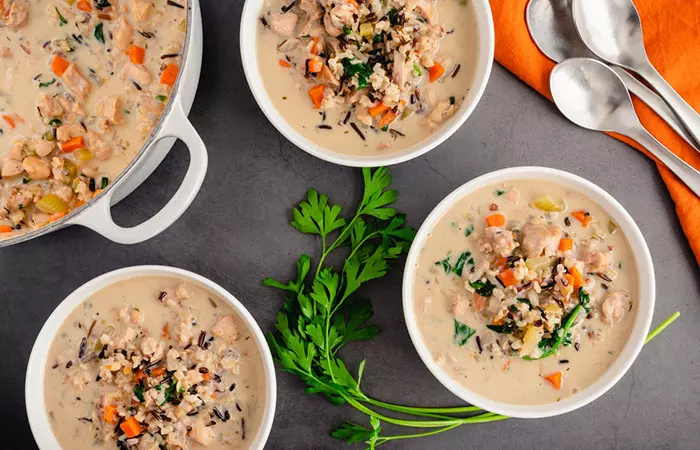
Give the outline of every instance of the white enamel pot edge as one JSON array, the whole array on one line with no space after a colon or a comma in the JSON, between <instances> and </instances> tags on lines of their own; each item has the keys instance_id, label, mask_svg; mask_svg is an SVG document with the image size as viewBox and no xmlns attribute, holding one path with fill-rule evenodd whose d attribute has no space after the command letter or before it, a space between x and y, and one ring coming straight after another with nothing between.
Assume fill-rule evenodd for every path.
<instances>
[{"instance_id":1,"label":"white enamel pot edge","mask_svg":"<svg viewBox=\"0 0 700 450\"><path fill-rule=\"evenodd\" d=\"M650 253L643 236L633 219L620 203L600 187L576 175L559 170L539 167L515 167L492 172L473 179L455 190L436 206L426 219L419 230L408 255L405 267L402 288L404 317L412 342L423 362L440 383L457 396L466 402L491 412L517 418L539 418L560 415L582 407L595 400L614 386L630 368L642 348L650 327L655 305L655 282L653 264ZM612 218L630 243L637 266L639 285L635 322L630 337L618 357L598 381L572 396L558 402L539 405L515 405L491 400L456 382L443 369L438 366L424 341L416 320L414 309L415 301L413 291L416 264L420 253L430 232L443 215L457 202L477 189L497 183L523 179L548 181L564 185L584 194L600 205Z\"/></svg>"},{"instance_id":2,"label":"white enamel pot edge","mask_svg":"<svg viewBox=\"0 0 700 450\"><path fill-rule=\"evenodd\" d=\"M269 98L259 73L257 49L257 26L265 0L246 0L243 10L240 30L241 56L244 70L248 84L255 99L264 114L277 130L299 148L316 157L339 165L355 167L374 167L398 164L418 157L437 147L455 133L468 119L481 99L489 79L492 67L495 48L495 35L492 14L488 0L474 0L470 3L475 7L478 30L478 55L475 63L473 83L462 105L454 116L437 130L431 137L408 148L397 152L370 156L349 155L329 150L316 144L296 131L282 116Z\"/></svg>"},{"instance_id":3,"label":"white enamel pot edge","mask_svg":"<svg viewBox=\"0 0 700 450\"><path fill-rule=\"evenodd\" d=\"M275 413L277 397L276 375L272 356L263 333L256 321L242 303L221 286L206 278L186 270L164 266L135 266L116 270L102 275L82 285L62 301L46 321L38 335L31 352L27 368L25 383L25 404L30 427L38 447L42 450L61 450L60 446L52 431L44 400L44 377L48 353L55 334L70 313L90 296L108 286L123 280L148 276L164 276L187 280L201 285L214 293L229 304L250 329L261 353L267 384L266 394L267 399L260 427L251 446L253 450L263 449L271 431Z\"/></svg>"},{"instance_id":4,"label":"white enamel pot edge","mask_svg":"<svg viewBox=\"0 0 700 450\"><path fill-rule=\"evenodd\" d=\"M204 180L208 163L206 147L186 117L195 97L201 71L203 47L203 30L199 0L188 0L188 27L180 75L174 87L172 97L152 135L138 154L116 179L98 196L60 220L43 227L9 239L0 240L0 248L21 243L72 225L81 225L90 228L115 242L125 244L135 244L152 238L172 225L186 210L196 196ZM123 228L116 225L111 218L110 207L126 197L145 181L169 153L177 137L187 144L190 155L190 167L178 191L161 211L142 224L132 228Z\"/></svg>"}]
</instances>

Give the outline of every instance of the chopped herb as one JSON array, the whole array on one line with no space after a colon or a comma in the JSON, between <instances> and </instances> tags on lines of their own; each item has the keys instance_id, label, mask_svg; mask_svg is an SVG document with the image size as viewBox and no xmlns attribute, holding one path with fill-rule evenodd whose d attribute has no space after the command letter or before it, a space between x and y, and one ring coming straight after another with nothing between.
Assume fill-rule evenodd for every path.
<instances>
[{"instance_id":1,"label":"chopped herb","mask_svg":"<svg viewBox=\"0 0 700 450\"><path fill-rule=\"evenodd\" d=\"M101 180L101 189L105 189L108 185L109 183L109 179L106 177L102 177Z\"/></svg>"},{"instance_id":2,"label":"chopped herb","mask_svg":"<svg viewBox=\"0 0 700 450\"><path fill-rule=\"evenodd\" d=\"M59 119L56 118L52 119L47 123L53 127L59 127L62 125L62 121Z\"/></svg>"},{"instance_id":3,"label":"chopped herb","mask_svg":"<svg viewBox=\"0 0 700 450\"><path fill-rule=\"evenodd\" d=\"M103 27L103 23L100 23L95 27L94 32L94 36L96 40L105 45L105 41Z\"/></svg>"},{"instance_id":4,"label":"chopped herb","mask_svg":"<svg viewBox=\"0 0 700 450\"><path fill-rule=\"evenodd\" d=\"M372 42L378 43L383 41L384 34L383 32L379 34L374 36L372 40L374 41Z\"/></svg>"},{"instance_id":5,"label":"chopped herb","mask_svg":"<svg viewBox=\"0 0 700 450\"><path fill-rule=\"evenodd\" d=\"M60 23L59 27L60 26L66 25L68 23L67 21L61 14L57 7L55 7L55 10L58 16Z\"/></svg>"},{"instance_id":6,"label":"chopped herb","mask_svg":"<svg viewBox=\"0 0 700 450\"><path fill-rule=\"evenodd\" d=\"M177 385L177 381L176 380L172 380L171 384L169 385L164 394L164 399L162 403L161 402L161 406L170 401L171 401Z\"/></svg>"},{"instance_id":7,"label":"chopped herb","mask_svg":"<svg viewBox=\"0 0 700 450\"><path fill-rule=\"evenodd\" d=\"M145 400L144 393L144 389L143 385L139 384L137 384L134 388L134 394L136 397L140 402L144 402Z\"/></svg>"},{"instance_id":8,"label":"chopped herb","mask_svg":"<svg viewBox=\"0 0 700 450\"><path fill-rule=\"evenodd\" d=\"M522 298L518 298L516 299L519 303L523 303L527 305L532 309L532 305L530 301L528 299Z\"/></svg>"},{"instance_id":9,"label":"chopped herb","mask_svg":"<svg viewBox=\"0 0 700 450\"><path fill-rule=\"evenodd\" d=\"M156 96L156 98L158 101L165 102L167 100L167 96L163 95L160 95Z\"/></svg>"},{"instance_id":10,"label":"chopped herb","mask_svg":"<svg viewBox=\"0 0 700 450\"><path fill-rule=\"evenodd\" d=\"M352 33L352 29L347 26L344 26L343 29L344 34L346 35L350 35Z\"/></svg>"},{"instance_id":11,"label":"chopped herb","mask_svg":"<svg viewBox=\"0 0 700 450\"><path fill-rule=\"evenodd\" d=\"M399 16L398 10L396 8L392 8L387 14L389 18L391 25L394 26L398 24Z\"/></svg>"},{"instance_id":12,"label":"chopped herb","mask_svg":"<svg viewBox=\"0 0 700 450\"><path fill-rule=\"evenodd\" d=\"M505 191L501 190L496 190L495 193L496 196L502 196L504 193L505 195Z\"/></svg>"},{"instance_id":13,"label":"chopped herb","mask_svg":"<svg viewBox=\"0 0 700 450\"><path fill-rule=\"evenodd\" d=\"M95 185L96 183L94 178L90 178L89 181L89 189L91 192L95 192L96 188Z\"/></svg>"},{"instance_id":14,"label":"chopped herb","mask_svg":"<svg viewBox=\"0 0 700 450\"><path fill-rule=\"evenodd\" d=\"M414 71L419 75L417 76L422 76L423 74L422 70L421 69L417 63L414 63L413 65ZM454 98L453 96L452 98Z\"/></svg>"},{"instance_id":15,"label":"chopped herb","mask_svg":"<svg viewBox=\"0 0 700 450\"><path fill-rule=\"evenodd\" d=\"M449 98L451 106L452 104L453 106L456 102L456 98L454 96L450 96Z\"/></svg>"},{"instance_id":16,"label":"chopped herb","mask_svg":"<svg viewBox=\"0 0 700 450\"><path fill-rule=\"evenodd\" d=\"M464 251L466 252L461 253L452 269L452 272L460 277L462 275L465 263L474 265L474 259L469 251Z\"/></svg>"},{"instance_id":17,"label":"chopped herb","mask_svg":"<svg viewBox=\"0 0 700 450\"><path fill-rule=\"evenodd\" d=\"M24 184L27 184L31 182L32 180L32 179L28 177L24 177L22 180L23 185Z\"/></svg>"},{"instance_id":18,"label":"chopped herb","mask_svg":"<svg viewBox=\"0 0 700 450\"><path fill-rule=\"evenodd\" d=\"M622 262L619 262L618 265L618 269L622 269Z\"/></svg>"},{"instance_id":19,"label":"chopped herb","mask_svg":"<svg viewBox=\"0 0 700 450\"><path fill-rule=\"evenodd\" d=\"M460 346L465 345L471 336L473 336L476 332L476 330L454 319L454 329L455 327L453 342L454 343Z\"/></svg>"},{"instance_id":20,"label":"chopped herb","mask_svg":"<svg viewBox=\"0 0 700 450\"><path fill-rule=\"evenodd\" d=\"M111 3L110 4L108 0L95 0L95 7L98 9L104 9L109 7L112 6Z\"/></svg>"},{"instance_id":21,"label":"chopped herb","mask_svg":"<svg viewBox=\"0 0 700 450\"><path fill-rule=\"evenodd\" d=\"M43 83L45 82L40 82L39 85L40 88L45 88L50 86L57 82L55 78L51 80L53 81Z\"/></svg>"},{"instance_id":22,"label":"chopped herb","mask_svg":"<svg viewBox=\"0 0 700 450\"><path fill-rule=\"evenodd\" d=\"M503 334L511 334L515 331L517 331L517 325L513 322L507 322L499 325L489 324L488 323L487 328L495 332Z\"/></svg>"},{"instance_id":23,"label":"chopped herb","mask_svg":"<svg viewBox=\"0 0 700 450\"><path fill-rule=\"evenodd\" d=\"M465 229L465 237L469 237L473 232L474 230L474 226L471 222Z\"/></svg>"},{"instance_id":24,"label":"chopped herb","mask_svg":"<svg viewBox=\"0 0 700 450\"><path fill-rule=\"evenodd\" d=\"M436 265L442 266L446 274L449 274L452 270L452 266L450 262L451 256L451 252L448 252L447 257L442 260L435 262L435 266Z\"/></svg>"},{"instance_id":25,"label":"chopped herb","mask_svg":"<svg viewBox=\"0 0 700 450\"><path fill-rule=\"evenodd\" d=\"M348 77L352 77L357 75L357 84L359 88L363 88L368 86L368 79L372 72L372 71L367 64L361 62L356 64L353 64L350 58L343 58L342 62L345 72Z\"/></svg>"},{"instance_id":26,"label":"chopped herb","mask_svg":"<svg viewBox=\"0 0 700 450\"><path fill-rule=\"evenodd\" d=\"M582 305L578 305L562 320L563 326L554 330L551 334L551 338L542 338L538 344L538 348L544 352L538 357L534 357L524 356L523 359L529 361L543 359L556 353L558 349L562 344L566 346L571 345L572 341L569 330L579 314L584 308Z\"/></svg>"},{"instance_id":27,"label":"chopped herb","mask_svg":"<svg viewBox=\"0 0 700 450\"><path fill-rule=\"evenodd\" d=\"M381 130L385 132L388 131L388 125L386 125L382 127Z\"/></svg>"},{"instance_id":28,"label":"chopped herb","mask_svg":"<svg viewBox=\"0 0 700 450\"><path fill-rule=\"evenodd\" d=\"M580 289L579 290L579 302L581 306L585 309L587 313L590 313L590 305L589 307L590 295L582 288Z\"/></svg>"},{"instance_id":29,"label":"chopped herb","mask_svg":"<svg viewBox=\"0 0 700 450\"><path fill-rule=\"evenodd\" d=\"M472 288L482 297L489 297L493 294L493 290L497 287L487 280L485 281L475 281L469 283Z\"/></svg>"}]
</instances>

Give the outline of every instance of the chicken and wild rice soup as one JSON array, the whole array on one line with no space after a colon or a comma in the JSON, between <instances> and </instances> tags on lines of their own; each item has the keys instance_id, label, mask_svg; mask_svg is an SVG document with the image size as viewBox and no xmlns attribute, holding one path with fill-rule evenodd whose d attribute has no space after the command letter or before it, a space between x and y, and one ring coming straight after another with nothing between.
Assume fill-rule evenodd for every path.
<instances>
[{"instance_id":1,"label":"chicken and wild rice soup","mask_svg":"<svg viewBox=\"0 0 700 450\"><path fill-rule=\"evenodd\" d=\"M45 377L45 399L51 427L63 449L179 450L205 447L213 449L248 449L260 426L266 402L266 380L262 357L254 336L243 321L228 304L201 286L167 277L146 277L126 280L101 290L76 308L59 329L48 356Z\"/></svg>"},{"instance_id":2,"label":"chicken and wild rice soup","mask_svg":"<svg viewBox=\"0 0 700 450\"><path fill-rule=\"evenodd\" d=\"M484 397L511 404L546 404L570 396L594 383L611 365L626 344L635 320L638 288L637 272L630 245L615 223L601 207L582 194L557 184L532 180L522 180L482 188L460 200L440 219L426 240L416 267L414 311L424 341L438 365L456 381Z\"/></svg>"},{"instance_id":3,"label":"chicken and wild rice soup","mask_svg":"<svg viewBox=\"0 0 700 450\"><path fill-rule=\"evenodd\" d=\"M274 105L294 129L316 144L336 152L361 155L374 155L380 152L399 151L426 139L460 108L473 80L477 49L477 28L473 6L467 0L266 0L260 19L258 39L259 68L266 90Z\"/></svg>"},{"instance_id":4,"label":"chicken and wild rice soup","mask_svg":"<svg viewBox=\"0 0 700 450\"><path fill-rule=\"evenodd\" d=\"M159 119L170 96L178 74L186 28L187 0L0 0L0 239L7 238L45 225L60 218L89 200L121 173L141 148Z\"/></svg>"}]
</instances>

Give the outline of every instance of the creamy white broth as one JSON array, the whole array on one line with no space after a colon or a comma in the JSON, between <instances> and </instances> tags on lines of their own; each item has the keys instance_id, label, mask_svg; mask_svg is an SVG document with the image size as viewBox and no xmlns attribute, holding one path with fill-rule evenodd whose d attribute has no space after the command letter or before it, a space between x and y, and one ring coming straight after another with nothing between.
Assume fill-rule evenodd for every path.
<instances>
[{"instance_id":1,"label":"creamy white broth","mask_svg":"<svg viewBox=\"0 0 700 450\"><path fill-rule=\"evenodd\" d=\"M124 433L114 434L132 414L143 428L140 437L125 441L127 449L150 450L160 449L201 448L220 449L247 449L254 440L260 425L266 402L266 380L261 353L250 330L229 305L202 286L170 277L146 277L126 280L107 287L92 296L74 310L58 331L48 355L44 382L46 406L53 432L63 449L86 448L117 449L115 438L124 440ZM140 394L146 400L153 394L166 395L173 379L177 381L173 399L160 404L163 399L140 401L136 394L137 380L147 367L149 375L142 383L145 387ZM163 355L146 353L149 337L162 345ZM234 328L217 328L217 324L230 321ZM79 357L83 340L89 333L81 361ZM234 334L222 334L220 330L234 330ZM117 407L111 418L108 411L112 406ZM127 354L127 359L118 356L123 349ZM151 386L162 385L159 391Z\"/></svg>"},{"instance_id":2,"label":"creamy white broth","mask_svg":"<svg viewBox=\"0 0 700 450\"><path fill-rule=\"evenodd\" d=\"M160 79L165 70L178 72L186 28L187 0L177 0L170 5L164 0L78 0L49 2L41 0L6 0L0 9L0 152L0 239L8 238L45 225L90 200L100 188L116 178L140 150L160 117L171 94L170 79ZM142 64L133 63L128 52L132 45L146 50ZM54 58L61 58L71 65L63 75L56 74L52 65ZM63 147L72 138L83 139L81 148Z\"/></svg>"},{"instance_id":3,"label":"creamy white broth","mask_svg":"<svg viewBox=\"0 0 700 450\"><path fill-rule=\"evenodd\" d=\"M260 22L257 39L259 68L267 93L278 111L295 130L316 144L337 152L356 155L375 155L379 153L396 152L420 142L431 136L442 124L430 121L427 117L437 104L454 98L456 110L460 107L473 82L475 63L478 51L476 18L473 6L454 0L437 0L437 21L447 33L439 42L439 60L445 65L446 74L433 84L424 79L420 82L419 95L424 104L422 113L414 113L404 119L398 118L385 132L379 129L376 122L371 126L362 123L353 111L353 105L339 105L315 110L307 92L317 82L304 80L304 51L299 50L289 53L278 51L278 45L285 40ZM282 0L267 0L261 13L268 24L271 14L277 13L290 2ZM300 17L297 33L302 48L309 39L300 35L305 18L304 14L295 9L290 11L298 13ZM293 67L281 67L279 59L285 59L289 54ZM414 99L407 96L407 108L418 109ZM350 124L355 124L363 135L364 141ZM429 69L421 67L426 78ZM370 0L359 4L370 5ZM345 0L334 2L340 4Z\"/></svg>"},{"instance_id":4,"label":"creamy white broth","mask_svg":"<svg viewBox=\"0 0 700 450\"><path fill-rule=\"evenodd\" d=\"M417 264L414 288L414 311L424 341L436 361L454 380L484 397L511 404L546 404L570 396L594 383L611 365L627 342L636 317L638 285L637 271L629 243L618 229L612 236L608 229L609 215L599 206L583 195L564 186L533 180L522 180L483 188L460 200L440 219L426 240ZM572 252L564 255L558 248L551 258L552 265L563 255L562 264L578 260L579 265L589 242L595 242L598 249L611 254L612 258L601 275L613 277L615 281L607 281L594 273L583 273L585 284L582 288L590 297L590 314L580 313L584 318L570 329L571 345L559 347L554 355L528 362L508 344L525 339L521 333L507 334L497 333L488 328L503 302L493 296L487 297L485 309L479 311L478 299L469 283L480 266L497 272L506 269L493 267L494 253L483 251L484 218L497 212L507 217L506 228L522 228L531 218L543 217L543 222L559 227L574 243ZM619 323L610 324L602 310L608 295L626 295L628 299ZM533 202L545 195L565 201L566 209L558 213L547 213L534 207ZM470 251L461 276L446 272L440 263L450 254L449 262L454 265L458 255ZM495 287L506 292L506 302L518 303L514 298L528 299L528 288L515 294L494 280ZM463 345L459 345L464 334L457 336L455 321L466 325L476 331ZM587 228L570 214L579 210L586 210L593 219ZM545 378L561 371L561 385L559 389ZM546 305L558 286L548 293L537 296L541 305ZM569 311L579 302L574 292L564 310ZM518 204L514 204L515 190L521 195ZM515 289L520 290L526 283L523 279ZM595 233L604 238L599 241L592 237ZM541 351L535 347L533 357Z\"/></svg>"}]
</instances>

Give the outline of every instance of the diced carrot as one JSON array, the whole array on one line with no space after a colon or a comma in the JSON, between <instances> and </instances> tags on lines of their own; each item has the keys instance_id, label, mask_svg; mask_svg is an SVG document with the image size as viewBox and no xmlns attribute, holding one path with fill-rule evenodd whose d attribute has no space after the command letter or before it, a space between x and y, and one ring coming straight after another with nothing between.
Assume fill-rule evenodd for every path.
<instances>
[{"instance_id":1,"label":"diced carrot","mask_svg":"<svg viewBox=\"0 0 700 450\"><path fill-rule=\"evenodd\" d=\"M57 221L66 216L67 213L65 212L57 212L59 213L52 214L49 218L50 222L54 222Z\"/></svg>"},{"instance_id":2,"label":"diced carrot","mask_svg":"<svg viewBox=\"0 0 700 450\"><path fill-rule=\"evenodd\" d=\"M9 233L13 231L13 229L11 226L7 225L0 225L0 233Z\"/></svg>"},{"instance_id":3,"label":"diced carrot","mask_svg":"<svg viewBox=\"0 0 700 450\"><path fill-rule=\"evenodd\" d=\"M504 322L504 318L499 318L501 319L495 320L495 318L492 322L492 325L502 325Z\"/></svg>"},{"instance_id":4,"label":"diced carrot","mask_svg":"<svg viewBox=\"0 0 700 450\"><path fill-rule=\"evenodd\" d=\"M92 197L94 198L99 195L102 191L102 189L98 189L93 193Z\"/></svg>"},{"instance_id":5,"label":"diced carrot","mask_svg":"<svg viewBox=\"0 0 700 450\"><path fill-rule=\"evenodd\" d=\"M14 129L16 126L15 120L10 116L6 115L3 115L2 118L7 122L10 127L10 128Z\"/></svg>"},{"instance_id":6,"label":"diced carrot","mask_svg":"<svg viewBox=\"0 0 700 450\"><path fill-rule=\"evenodd\" d=\"M126 53L130 58L131 63L136 64L143 64L145 59L145 48L132 44L126 52Z\"/></svg>"},{"instance_id":7,"label":"diced carrot","mask_svg":"<svg viewBox=\"0 0 700 450\"><path fill-rule=\"evenodd\" d=\"M207 381L211 380L212 376L213 375L209 372L202 374L202 377L204 381Z\"/></svg>"},{"instance_id":8,"label":"diced carrot","mask_svg":"<svg viewBox=\"0 0 700 450\"><path fill-rule=\"evenodd\" d=\"M162 337L165 339L169 339L169 325L167 322L163 327L163 332Z\"/></svg>"},{"instance_id":9,"label":"diced carrot","mask_svg":"<svg viewBox=\"0 0 700 450\"><path fill-rule=\"evenodd\" d=\"M283 67L288 68L292 67L292 64L286 60L284 59L279 59L278 64Z\"/></svg>"},{"instance_id":10,"label":"diced carrot","mask_svg":"<svg viewBox=\"0 0 700 450\"><path fill-rule=\"evenodd\" d=\"M476 292L474 292L472 298L472 307L475 312L480 312L484 310L486 306L487 300L485 297L483 297Z\"/></svg>"},{"instance_id":11,"label":"diced carrot","mask_svg":"<svg viewBox=\"0 0 700 450\"><path fill-rule=\"evenodd\" d=\"M517 284L518 282L514 275L514 271L510 268L502 272L497 275L498 279L502 282L504 286L509 287Z\"/></svg>"},{"instance_id":12,"label":"diced carrot","mask_svg":"<svg viewBox=\"0 0 700 450\"><path fill-rule=\"evenodd\" d=\"M434 62L434 65L430 68L429 73L429 80L431 83L437 81L445 72L445 68L438 62Z\"/></svg>"},{"instance_id":13,"label":"diced carrot","mask_svg":"<svg viewBox=\"0 0 700 450\"><path fill-rule=\"evenodd\" d=\"M560 389L562 384L562 373L563 372L559 371L543 377L552 384L555 388L556 389Z\"/></svg>"},{"instance_id":14,"label":"diced carrot","mask_svg":"<svg viewBox=\"0 0 700 450\"><path fill-rule=\"evenodd\" d=\"M142 431L142 427L138 421L132 416L127 420L121 423L120 426L121 429L125 434L127 438L132 438L139 435Z\"/></svg>"},{"instance_id":15,"label":"diced carrot","mask_svg":"<svg viewBox=\"0 0 700 450\"><path fill-rule=\"evenodd\" d=\"M574 285L575 280L574 279L573 275L569 274L565 274L564 273L563 278L567 280L567 285Z\"/></svg>"},{"instance_id":16,"label":"diced carrot","mask_svg":"<svg viewBox=\"0 0 700 450\"><path fill-rule=\"evenodd\" d=\"M493 263L495 267L503 267L507 262L507 258L503 257L498 257Z\"/></svg>"},{"instance_id":17,"label":"diced carrot","mask_svg":"<svg viewBox=\"0 0 700 450\"><path fill-rule=\"evenodd\" d=\"M61 145L61 152L66 153L72 152L81 148L84 148L84 139L81 135L76 137L72 138L62 144Z\"/></svg>"},{"instance_id":18,"label":"diced carrot","mask_svg":"<svg viewBox=\"0 0 700 450\"><path fill-rule=\"evenodd\" d=\"M562 238L560 241L559 246L559 250L563 252L570 250L572 250L573 246L573 239L569 238Z\"/></svg>"},{"instance_id":19,"label":"diced carrot","mask_svg":"<svg viewBox=\"0 0 700 450\"><path fill-rule=\"evenodd\" d=\"M324 91L325 87L321 83L311 88L308 92L309 97L310 97L315 109L320 109L323 101Z\"/></svg>"},{"instance_id":20,"label":"diced carrot","mask_svg":"<svg viewBox=\"0 0 700 450\"><path fill-rule=\"evenodd\" d=\"M502 371L505 372L507 371L510 365L511 361L510 359L509 359L502 368Z\"/></svg>"},{"instance_id":21,"label":"diced carrot","mask_svg":"<svg viewBox=\"0 0 700 450\"><path fill-rule=\"evenodd\" d=\"M314 55L318 55L320 53L319 38L317 37L312 37L313 45L311 46L310 53Z\"/></svg>"},{"instance_id":22,"label":"diced carrot","mask_svg":"<svg viewBox=\"0 0 700 450\"><path fill-rule=\"evenodd\" d=\"M500 227L504 226L506 222L506 217L502 214L500 214L496 213L498 214L493 214L486 217L485 220L488 226L491 227Z\"/></svg>"},{"instance_id":23,"label":"diced carrot","mask_svg":"<svg viewBox=\"0 0 700 450\"><path fill-rule=\"evenodd\" d=\"M117 407L114 405L107 405L104 409L102 417L103 421L104 421L111 424L116 424L117 420Z\"/></svg>"},{"instance_id":24,"label":"diced carrot","mask_svg":"<svg viewBox=\"0 0 700 450\"><path fill-rule=\"evenodd\" d=\"M51 63L51 68L54 73L60 77L63 75L70 65L72 64L59 55L55 55Z\"/></svg>"},{"instance_id":25,"label":"diced carrot","mask_svg":"<svg viewBox=\"0 0 700 450\"><path fill-rule=\"evenodd\" d=\"M324 66L323 61L311 59L313 60L309 60L307 65L309 73L320 73Z\"/></svg>"},{"instance_id":26,"label":"diced carrot","mask_svg":"<svg viewBox=\"0 0 700 450\"><path fill-rule=\"evenodd\" d=\"M141 382L139 381L144 380L148 377L147 376L144 370L140 370L136 372L134 378L136 382Z\"/></svg>"},{"instance_id":27,"label":"diced carrot","mask_svg":"<svg viewBox=\"0 0 700 450\"><path fill-rule=\"evenodd\" d=\"M348 3L354 6L359 9L359 7L356 1L357 0L347 0L347 4Z\"/></svg>"},{"instance_id":28,"label":"diced carrot","mask_svg":"<svg viewBox=\"0 0 700 450\"><path fill-rule=\"evenodd\" d=\"M86 12L90 12L92 11L92 7L89 1L90 0L79 0L77 3L77 8L82 11Z\"/></svg>"},{"instance_id":29,"label":"diced carrot","mask_svg":"<svg viewBox=\"0 0 700 450\"><path fill-rule=\"evenodd\" d=\"M378 126L381 130L389 125L396 119L397 115L394 111L390 109L390 110L386 112L380 121L379 121Z\"/></svg>"},{"instance_id":30,"label":"diced carrot","mask_svg":"<svg viewBox=\"0 0 700 450\"><path fill-rule=\"evenodd\" d=\"M575 211L571 213L572 216L580 222L581 222L584 228L587 228L589 224L592 220L592 216L587 212L583 210L578 210L580 211Z\"/></svg>"},{"instance_id":31,"label":"diced carrot","mask_svg":"<svg viewBox=\"0 0 700 450\"><path fill-rule=\"evenodd\" d=\"M153 377L157 377L162 376L165 372L165 368L163 367L156 367L150 371L150 376Z\"/></svg>"},{"instance_id":32,"label":"diced carrot","mask_svg":"<svg viewBox=\"0 0 700 450\"><path fill-rule=\"evenodd\" d=\"M584 279L580 271L574 267L574 268L569 269L569 271L573 278L573 284L575 289L581 288L584 284Z\"/></svg>"},{"instance_id":33,"label":"diced carrot","mask_svg":"<svg viewBox=\"0 0 700 450\"><path fill-rule=\"evenodd\" d=\"M382 103L378 103L380 104L373 106L368 109L369 114L373 117L376 117L389 109L390 108Z\"/></svg>"},{"instance_id":34,"label":"diced carrot","mask_svg":"<svg viewBox=\"0 0 700 450\"><path fill-rule=\"evenodd\" d=\"M176 82L179 69L177 65L171 63L166 66L161 75L160 79L160 83L163 84L173 86Z\"/></svg>"}]
</instances>

